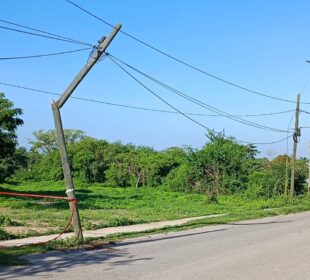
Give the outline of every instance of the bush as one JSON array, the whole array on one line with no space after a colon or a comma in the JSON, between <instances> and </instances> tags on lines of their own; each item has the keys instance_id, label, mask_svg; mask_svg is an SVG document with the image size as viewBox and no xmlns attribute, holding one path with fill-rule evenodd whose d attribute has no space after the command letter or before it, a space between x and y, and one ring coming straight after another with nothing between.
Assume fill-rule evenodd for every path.
<instances>
[{"instance_id":1,"label":"bush","mask_svg":"<svg viewBox=\"0 0 310 280\"><path fill-rule=\"evenodd\" d=\"M275 193L276 186L277 184L277 179L273 176L269 176L271 175L267 172L255 172L249 176L248 188L245 192L245 196L252 198L271 198Z\"/></svg>"},{"instance_id":2,"label":"bush","mask_svg":"<svg viewBox=\"0 0 310 280\"><path fill-rule=\"evenodd\" d=\"M168 175L165 181L164 185L169 189L174 191L178 191L182 192L189 191L194 187L190 186L192 175L192 171L189 165L187 164L183 164L178 167L172 170Z\"/></svg>"},{"instance_id":3,"label":"bush","mask_svg":"<svg viewBox=\"0 0 310 280\"><path fill-rule=\"evenodd\" d=\"M11 220L9 217L2 215L0 215L0 226L16 226L20 224L16 222Z\"/></svg>"},{"instance_id":4,"label":"bush","mask_svg":"<svg viewBox=\"0 0 310 280\"><path fill-rule=\"evenodd\" d=\"M10 234L6 231L5 230L0 228L0 240L7 240L14 239L15 237L14 235Z\"/></svg>"},{"instance_id":5,"label":"bush","mask_svg":"<svg viewBox=\"0 0 310 280\"><path fill-rule=\"evenodd\" d=\"M252 198L260 197L269 198L283 195L287 195L289 190L290 185L291 165L290 158L285 155L281 155L270 161L264 161L260 168L262 170L253 172L249 177L249 180L247 185L247 189L245 193L248 197L254 197ZM295 193L299 195L305 192L305 182L308 174L307 159L300 159L296 161L295 176Z\"/></svg>"}]
</instances>

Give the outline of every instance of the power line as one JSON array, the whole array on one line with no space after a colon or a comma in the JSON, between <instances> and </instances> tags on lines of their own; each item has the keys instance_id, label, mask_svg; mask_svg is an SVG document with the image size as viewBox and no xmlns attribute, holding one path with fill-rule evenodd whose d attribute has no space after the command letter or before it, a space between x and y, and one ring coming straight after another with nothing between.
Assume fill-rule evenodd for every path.
<instances>
[{"instance_id":1,"label":"power line","mask_svg":"<svg viewBox=\"0 0 310 280\"><path fill-rule=\"evenodd\" d=\"M231 116L240 117L250 117L265 116L278 115L287 113L295 111L295 110L292 109L292 110L281 111L277 112L265 113L255 114L239 115L233 115Z\"/></svg>"},{"instance_id":2,"label":"power line","mask_svg":"<svg viewBox=\"0 0 310 280\"><path fill-rule=\"evenodd\" d=\"M52 95L59 96L62 95L54 92L53 92L37 89L32 88L19 85L12 84L3 82L0 82L0 84L7 86L16 88L21 89L23 89L35 92L47 94Z\"/></svg>"},{"instance_id":3,"label":"power line","mask_svg":"<svg viewBox=\"0 0 310 280\"><path fill-rule=\"evenodd\" d=\"M23 25L19 24L9 21L1 19L0 18L0 22L1 22L15 26L22 27L22 28L38 32L44 34L49 35L54 37L58 37L58 38L66 40L71 41L74 43L85 45L93 46L93 45L83 41L74 39L64 36L49 32L39 29Z\"/></svg>"},{"instance_id":4,"label":"power line","mask_svg":"<svg viewBox=\"0 0 310 280\"><path fill-rule=\"evenodd\" d=\"M211 111L217 113L230 119L250 126L266 130L277 132L283 132L287 133L287 131L286 130L282 130L269 127L263 125L248 121L238 117L236 117L230 114L212 106L205 103L186 94L160 81L141 71L115 57L110 54L108 54L109 58L115 63L116 62L112 59L115 59L126 66L147 78L163 87L172 92L185 99Z\"/></svg>"},{"instance_id":5,"label":"power line","mask_svg":"<svg viewBox=\"0 0 310 280\"><path fill-rule=\"evenodd\" d=\"M0 24L0 29L2 29L12 31L29 35L41 37L56 40L61 41L78 44L90 46L94 46L91 44L86 43L71 39L66 39L62 38L59 36L53 36L36 33L22 30L8 27L1 25Z\"/></svg>"},{"instance_id":6,"label":"power line","mask_svg":"<svg viewBox=\"0 0 310 280\"><path fill-rule=\"evenodd\" d=\"M178 114L178 112L151 108L128 105L125 104L113 103L105 101L90 99L78 97L71 96L70 98L76 99L78 100L96 103L113 106L117 107L121 107L131 109L147 111L162 113L174 114ZM0 82L0 84L7 86L25 90L51 95L60 96L62 95L58 93L31 88L19 85L12 84L3 82ZM268 113L257 114L239 115L235 115L233 116L246 117L250 117L263 116L281 114L291 112L291 110L287 111ZM218 114L214 114L194 113L187 112L184 114L196 116L211 117L221 117L223 116Z\"/></svg>"},{"instance_id":7,"label":"power line","mask_svg":"<svg viewBox=\"0 0 310 280\"><path fill-rule=\"evenodd\" d=\"M160 100L168 106L173 109L186 118L190 120L200 126L204 128L209 132L210 132L214 131L203 124L192 118L187 115L178 109L174 106L169 103L153 91L144 84L130 73L118 63L109 56L110 59L121 69L134 80L144 88L150 93Z\"/></svg>"},{"instance_id":8,"label":"power line","mask_svg":"<svg viewBox=\"0 0 310 280\"><path fill-rule=\"evenodd\" d=\"M276 140L272 142L262 143L252 143L255 145L266 145L279 143L287 140L293 136L293 134L292 134L288 136L279 140Z\"/></svg>"},{"instance_id":9,"label":"power line","mask_svg":"<svg viewBox=\"0 0 310 280\"><path fill-rule=\"evenodd\" d=\"M229 85L240 89L246 92L247 92L258 95L275 100L285 102L292 103L296 103L295 101L277 97L273 96L257 91L248 88L240 85L236 83L231 82L197 67L161 50L160 49L155 47L150 44L145 42L138 38L124 31L120 30L120 33L155 51L191 69L201 73L202 74L222 82ZM67 2L81 10L87 14L97 19L103 23L113 28L115 28L112 24L104 20L98 16L82 7L78 5L72 1L68 0L64 0ZM302 104L310 104L310 102L302 102Z\"/></svg>"},{"instance_id":10,"label":"power line","mask_svg":"<svg viewBox=\"0 0 310 280\"><path fill-rule=\"evenodd\" d=\"M40 54L35 55L23 56L5 57L0 57L0 60L11 60L24 59L37 58L53 56L66 54L79 52L92 49L91 47L87 47L87 48L78 49L69 51L57 52L56 53Z\"/></svg>"},{"instance_id":11,"label":"power line","mask_svg":"<svg viewBox=\"0 0 310 280\"><path fill-rule=\"evenodd\" d=\"M112 24L108 22L97 16L89 11L85 9L73 2L68 0L64 0L67 2L81 10L95 18L107 25L113 28L115 28ZM129 34L128 34L125 32L120 30L119 32L120 32L128 36L133 37L133 39L140 41L139 39L135 38ZM142 43L146 44L145 43L141 41L141 43Z\"/></svg>"},{"instance_id":12,"label":"power line","mask_svg":"<svg viewBox=\"0 0 310 280\"><path fill-rule=\"evenodd\" d=\"M149 88L143 83L134 76L118 63L109 56L110 59L121 69L129 76L150 93L167 105L188 119L200 126L204 128L208 131L210 132L211 131L217 134L218 135L222 135L222 134L217 132L212 129L209 128L203 124L185 114L185 113L181 111L161 97ZM256 143L245 141L235 139L237 142L244 143L252 145L264 145L278 143L286 140L290 137L292 137L292 135L279 140L277 140L272 142ZM228 137L224 138L230 139L232 139Z\"/></svg>"},{"instance_id":13,"label":"power line","mask_svg":"<svg viewBox=\"0 0 310 280\"><path fill-rule=\"evenodd\" d=\"M68 37L64 36L49 32L27 26L19 24L9 21L1 19L0 18L0 22L1 22L15 26L22 27L22 28L38 32L43 34L50 35L54 37L56 37L70 41L75 42L81 44L92 46L94 45L87 43L80 40L73 39Z\"/></svg>"},{"instance_id":14,"label":"power line","mask_svg":"<svg viewBox=\"0 0 310 280\"><path fill-rule=\"evenodd\" d=\"M91 99L84 98L71 96L70 98L78 100L83 101L102 104L128 108L132 109L136 109L140 110L157 112L166 113L170 113L179 114L179 111L171 111L161 110L149 108L132 106L121 104L112 103L108 102ZM20 89L22 89L35 92L40 93L57 96L61 96L61 94L53 92L42 90L32 88L13 84L8 83L0 82L0 84ZM283 139L277 140L272 142L254 143L243 141L238 141L248 144L265 145L279 143L284 141L293 136L291 135ZM201 115L206 116L206 114L185 113L182 114L193 115ZM211 115L214 116L216 115Z\"/></svg>"},{"instance_id":15,"label":"power line","mask_svg":"<svg viewBox=\"0 0 310 280\"><path fill-rule=\"evenodd\" d=\"M310 114L310 112L304 110L300 110L300 112L308 114Z\"/></svg>"}]
</instances>

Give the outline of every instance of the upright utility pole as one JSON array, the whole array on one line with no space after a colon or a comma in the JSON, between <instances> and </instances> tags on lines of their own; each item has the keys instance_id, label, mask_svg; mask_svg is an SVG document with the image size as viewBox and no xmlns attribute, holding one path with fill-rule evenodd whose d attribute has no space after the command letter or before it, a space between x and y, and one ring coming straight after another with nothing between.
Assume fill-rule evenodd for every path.
<instances>
[{"instance_id":1,"label":"upright utility pole","mask_svg":"<svg viewBox=\"0 0 310 280\"><path fill-rule=\"evenodd\" d=\"M118 24L113 30L108 37L104 37L100 40L98 45L94 52L91 56L86 64L75 77L58 101L53 101L51 105L52 107L53 114L56 131L58 140L61 159L66 187L66 194L70 200L69 204L71 210L73 214L73 222L75 237L79 239L83 239L82 227L78 210L72 177L69 163L61 118L60 110L73 92L82 80L87 74L93 66L100 58L121 28L121 24Z\"/></svg>"},{"instance_id":2,"label":"upright utility pole","mask_svg":"<svg viewBox=\"0 0 310 280\"><path fill-rule=\"evenodd\" d=\"M300 136L299 121L299 114L300 98L300 94L298 94L297 97L296 107L295 118L295 128L293 136L293 153L291 165L291 179L290 192L290 196L293 197L294 195L294 190L295 172L296 153L297 149L298 137Z\"/></svg>"}]
</instances>

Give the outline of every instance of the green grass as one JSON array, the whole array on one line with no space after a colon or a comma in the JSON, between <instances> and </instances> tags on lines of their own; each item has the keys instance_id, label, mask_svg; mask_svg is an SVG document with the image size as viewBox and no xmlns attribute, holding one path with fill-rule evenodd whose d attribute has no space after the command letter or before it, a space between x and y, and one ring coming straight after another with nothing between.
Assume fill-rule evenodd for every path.
<instances>
[{"instance_id":1,"label":"green grass","mask_svg":"<svg viewBox=\"0 0 310 280\"><path fill-rule=\"evenodd\" d=\"M258 218L269 216L310 210L310 196L305 196L292 199L281 197L270 199L264 199L250 200L240 195L230 196L220 196L218 204L209 204L206 195L180 193L165 190L161 188L143 188L139 189L131 188L114 188L104 187L100 184L86 185L76 182L76 188L83 229L93 229L111 226L117 226L176 219L213 214L230 213L225 216L194 221L181 226L171 227L148 231L141 233L119 234L95 240L86 240L86 245L90 246L116 240L149 234L172 231L217 224L224 224L242 220ZM66 201L53 201L49 203L41 199L0 196L0 240L43 234L56 233L60 232L68 222L70 212ZM37 252L45 252L49 250L75 247L80 245L74 240L54 241L47 246L28 246L20 248L0 249L0 265L10 265L25 264L18 259L21 255ZM27 183L5 184L0 185L0 191L19 192L65 196L65 188L63 182L42 182L40 183ZM32 230L19 233L5 231L8 227L13 228L23 226Z\"/></svg>"},{"instance_id":2,"label":"green grass","mask_svg":"<svg viewBox=\"0 0 310 280\"><path fill-rule=\"evenodd\" d=\"M178 219L182 218L225 213L241 213L258 210L274 208L293 207L301 207L301 210L310 210L310 199L307 197L292 199L283 198L250 200L240 196L220 196L218 204L209 204L205 195L197 194L190 194L168 191L161 188L114 188L104 187L100 184L86 185L76 182L76 190L82 223L84 230L114 226L118 226L157 221ZM12 234L22 237L41 234L57 233L65 227L70 216L70 212L66 201L53 201L49 204L40 199L0 196L0 227L5 225L1 225L1 221L11 226L23 226L33 230L26 232ZM62 182L42 182L36 183L0 184L0 191L8 191L65 196L65 188Z\"/></svg>"}]
</instances>

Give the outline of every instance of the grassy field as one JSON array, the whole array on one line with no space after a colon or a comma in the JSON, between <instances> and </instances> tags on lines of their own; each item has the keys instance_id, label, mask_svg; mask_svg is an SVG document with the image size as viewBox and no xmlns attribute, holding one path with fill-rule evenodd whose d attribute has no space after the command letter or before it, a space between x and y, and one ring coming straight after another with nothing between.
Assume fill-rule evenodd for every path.
<instances>
[{"instance_id":1,"label":"grassy field","mask_svg":"<svg viewBox=\"0 0 310 280\"><path fill-rule=\"evenodd\" d=\"M241 196L221 196L217 204L209 204L206 195L181 193L168 191L161 188L143 188L139 189L131 188L108 188L99 184L87 185L76 183L76 188L83 229L93 229L111 226L127 225L154 221L169 220L213 214L227 213L246 214L257 211L279 210L286 212L293 212L310 210L310 198L306 197L291 199L283 198L252 200L246 199ZM4 196L0 196L0 226L6 233L0 231L0 239L54 233L61 231L68 221L70 212L66 201L48 200ZM16 192L36 194L58 195L63 196L65 188L63 182L42 182L40 183L27 183L5 184L0 185L0 191Z\"/></svg>"},{"instance_id":2,"label":"grassy field","mask_svg":"<svg viewBox=\"0 0 310 280\"><path fill-rule=\"evenodd\" d=\"M108 242L149 234L181 230L215 224L225 224L237 221L259 218L276 215L310 210L310 196L305 196L292 199L281 197L270 199L262 199L250 200L240 195L230 196L220 196L217 204L209 204L206 195L180 193L168 191L161 188L143 188L139 189L131 188L107 188L98 184L86 185L76 183L77 196L79 200L79 207L84 229L88 229L148 222L223 213L228 213L228 215L194 221L180 226L168 227L140 233L119 234L93 240L87 239L82 246L94 247L103 246ZM58 201L0 196L0 239L4 239L58 232L67 224L70 213L66 201ZM0 249L0 265L21 265L26 263L18 258L23 255L38 252L77 247L81 246L75 239L53 241L45 246L27 246L19 248ZM43 183L27 183L5 184L0 185L0 191L17 192L22 192L34 194L64 195L64 183L41 182Z\"/></svg>"}]
</instances>

